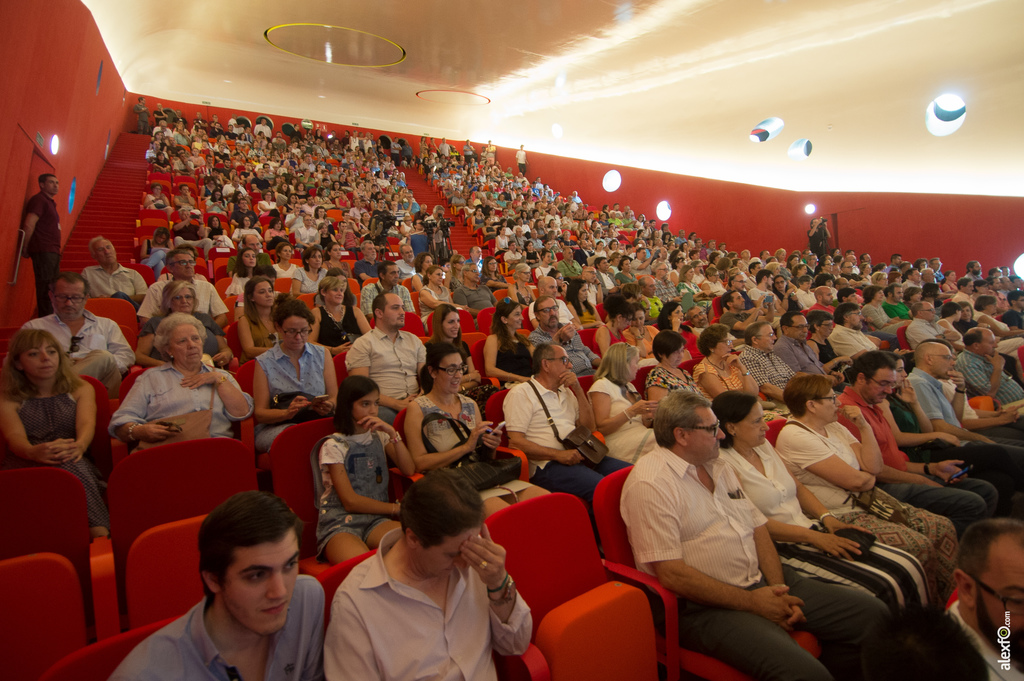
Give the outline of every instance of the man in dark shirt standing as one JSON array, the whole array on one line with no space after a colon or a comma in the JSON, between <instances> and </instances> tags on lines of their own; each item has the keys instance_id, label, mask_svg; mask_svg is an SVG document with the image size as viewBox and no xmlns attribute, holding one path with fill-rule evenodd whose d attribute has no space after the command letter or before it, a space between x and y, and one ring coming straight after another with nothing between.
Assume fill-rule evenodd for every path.
<instances>
[{"instance_id":1,"label":"man in dark shirt standing","mask_svg":"<svg viewBox=\"0 0 1024 681\"><path fill-rule=\"evenodd\" d=\"M45 173L38 177L40 192L29 199L23 226L25 233L22 257L33 259L37 306L37 316L42 317L53 313L49 295L49 286L60 270L61 246L61 233L58 213L54 199L59 189L59 182L55 174Z\"/></svg>"}]
</instances>

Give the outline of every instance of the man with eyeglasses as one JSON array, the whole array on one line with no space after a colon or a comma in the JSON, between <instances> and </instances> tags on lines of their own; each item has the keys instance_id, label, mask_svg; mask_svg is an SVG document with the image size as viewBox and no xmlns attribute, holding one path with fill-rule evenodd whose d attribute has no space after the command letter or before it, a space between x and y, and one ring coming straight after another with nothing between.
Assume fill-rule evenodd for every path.
<instances>
[{"instance_id":1,"label":"man with eyeglasses","mask_svg":"<svg viewBox=\"0 0 1024 681\"><path fill-rule=\"evenodd\" d=\"M789 380L797 373L774 353L775 334L769 322L760 321L749 324L744 331L745 346L740 349L742 364L758 384L760 391L770 399L782 402L784 389Z\"/></svg>"},{"instance_id":2,"label":"man with eyeglasses","mask_svg":"<svg viewBox=\"0 0 1024 681\"><path fill-rule=\"evenodd\" d=\"M452 295L453 302L458 306L463 307L469 311L475 319L482 309L495 307L496 300L490 288L480 285L481 278L480 273L471 261L467 261L462 271L462 286L458 287Z\"/></svg>"},{"instance_id":3,"label":"man with eyeglasses","mask_svg":"<svg viewBox=\"0 0 1024 681\"><path fill-rule=\"evenodd\" d=\"M568 355L573 372L578 376L592 375L601 362L601 357L584 345L578 332L572 324L560 324L558 317L558 306L556 300L548 296L541 296L535 303L537 326L528 338L535 347L542 344L557 344L564 348Z\"/></svg>"},{"instance_id":4,"label":"man with eyeglasses","mask_svg":"<svg viewBox=\"0 0 1024 681\"><path fill-rule=\"evenodd\" d=\"M196 312L208 314L223 328L228 324L227 308L213 284L197 276L195 270L196 261L191 251L186 248L175 248L169 252L166 258L166 268L170 273L173 280L192 282L196 292ZM161 280L150 286L146 296L138 312L141 327L152 317L159 315L164 288L170 280Z\"/></svg>"},{"instance_id":5,"label":"man with eyeglasses","mask_svg":"<svg viewBox=\"0 0 1024 681\"><path fill-rule=\"evenodd\" d=\"M578 496L589 504L593 499L594 490L604 476L630 465L608 455L593 468L583 464L584 457L579 449L567 449L563 441L578 425L594 431L596 424L593 409L572 368L566 348L555 344L541 344L535 348L533 355L533 377L509 390L503 408L510 446L524 452L530 463L531 482L551 492L562 492ZM551 418L550 422L539 400L543 401Z\"/></svg>"},{"instance_id":6,"label":"man with eyeglasses","mask_svg":"<svg viewBox=\"0 0 1024 681\"><path fill-rule=\"evenodd\" d=\"M949 460L937 460L926 463L914 462L899 448L893 427L889 420L887 398L897 386L896 361L892 353L873 351L856 358L850 372L851 384L839 397L839 405L859 407L878 447L883 461L883 469L876 477L879 487L901 501L948 518L955 527L959 537L971 523L990 517L997 507L999 495L995 487L987 481L964 475L951 482L952 477L960 471L968 452L960 450L943 450L940 456L949 456ZM839 420L858 440L864 441L865 433L840 411ZM918 400L923 397L914 385Z\"/></svg>"},{"instance_id":7,"label":"man with eyeglasses","mask_svg":"<svg viewBox=\"0 0 1024 681\"><path fill-rule=\"evenodd\" d=\"M808 345L808 333L809 325L806 318L799 312L790 311L783 314L780 321L780 330L782 334L775 342L773 350L775 356L780 359L795 372L827 375L831 376L834 385L839 385L845 380L841 371L834 368L845 363L853 363L848 357L838 357L830 361L829 365L823 364L816 353Z\"/></svg>"},{"instance_id":8,"label":"man with eyeglasses","mask_svg":"<svg viewBox=\"0 0 1024 681\"><path fill-rule=\"evenodd\" d=\"M1024 522L1014 519L990 519L974 524L964 535L960 543L957 568L954 573L959 599L950 606L949 613L965 630L989 667L989 681L1024 681Z\"/></svg>"},{"instance_id":9,"label":"man with eyeglasses","mask_svg":"<svg viewBox=\"0 0 1024 681\"><path fill-rule=\"evenodd\" d=\"M582 328L582 324L578 322L578 319L568 307L565 301L557 298L558 292L558 283L555 278L548 276L539 277L537 281L538 296L548 296L555 300L558 306L558 320L560 324L567 324L572 323L578 329ZM530 322L536 326L537 322L535 311L536 305L536 301L530 304L528 311Z\"/></svg>"},{"instance_id":10,"label":"man with eyeglasses","mask_svg":"<svg viewBox=\"0 0 1024 681\"><path fill-rule=\"evenodd\" d=\"M936 323L937 316L934 304L930 302L920 301L911 304L910 309L912 321L906 328L906 337L911 349L916 349L920 343L927 339L943 338L947 332L951 335L949 341L958 340L959 334L953 330L946 331Z\"/></svg>"},{"instance_id":11,"label":"man with eyeglasses","mask_svg":"<svg viewBox=\"0 0 1024 681\"><path fill-rule=\"evenodd\" d=\"M60 272L50 285L50 299L55 313L28 321L22 328L42 329L50 332L71 359L75 373L81 376L91 376L99 380L107 387L109 396L116 399L121 383L121 378L135 361L135 355L116 322L108 318L98 317L85 309L85 302L89 296L89 285L82 276L73 272Z\"/></svg>"},{"instance_id":12,"label":"man with eyeglasses","mask_svg":"<svg viewBox=\"0 0 1024 681\"><path fill-rule=\"evenodd\" d=\"M882 602L866 593L808 578L781 563L766 527L768 521L747 498L734 471L719 456L720 425L706 398L687 391L674 391L660 401L653 428L658 447L639 459L624 484L620 506L637 566L658 579L662 586L679 595L679 642L684 648L710 655L757 679L860 679L860 643L888 611ZM794 642L788 634L797 628L815 634L822 646L820 661Z\"/></svg>"}]
</instances>

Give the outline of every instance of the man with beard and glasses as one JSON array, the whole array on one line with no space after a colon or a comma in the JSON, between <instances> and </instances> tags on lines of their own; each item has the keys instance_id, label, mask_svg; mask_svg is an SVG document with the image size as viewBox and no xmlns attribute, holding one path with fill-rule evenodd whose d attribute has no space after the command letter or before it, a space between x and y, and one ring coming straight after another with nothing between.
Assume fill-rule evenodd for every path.
<instances>
[{"instance_id":1,"label":"man with beard and glasses","mask_svg":"<svg viewBox=\"0 0 1024 681\"><path fill-rule=\"evenodd\" d=\"M1024 521L1000 518L981 521L971 526L961 538L957 569L954 573L960 599L950 606L949 612L966 630L989 667L989 681L1024 681Z\"/></svg>"}]
</instances>

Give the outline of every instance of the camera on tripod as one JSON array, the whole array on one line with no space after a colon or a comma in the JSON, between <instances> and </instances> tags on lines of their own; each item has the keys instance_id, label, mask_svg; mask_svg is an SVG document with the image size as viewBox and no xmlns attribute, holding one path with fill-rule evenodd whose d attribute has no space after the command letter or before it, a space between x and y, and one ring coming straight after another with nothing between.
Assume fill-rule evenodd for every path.
<instances>
[{"instance_id":1,"label":"camera on tripod","mask_svg":"<svg viewBox=\"0 0 1024 681\"><path fill-rule=\"evenodd\" d=\"M369 236L374 244L380 247L385 247L387 244L387 238L391 228L397 226L398 221L392 213L382 210L375 210L371 216L368 229Z\"/></svg>"}]
</instances>

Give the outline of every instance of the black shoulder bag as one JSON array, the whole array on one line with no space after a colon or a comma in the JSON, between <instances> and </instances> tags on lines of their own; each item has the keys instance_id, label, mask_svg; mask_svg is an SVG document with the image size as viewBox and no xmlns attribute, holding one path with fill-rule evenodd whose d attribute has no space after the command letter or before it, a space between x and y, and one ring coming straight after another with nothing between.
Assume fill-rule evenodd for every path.
<instances>
[{"instance_id":1,"label":"black shoulder bag","mask_svg":"<svg viewBox=\"0 0 1024 681\"><path fill-rule=\"evenodd\" d=\"M517 457L499 459L494 457L494 452L481 443L474 452L466 455L447 467L460 475L478 491L486 490L504 485L518 478L521 472L522 461ZM471 432L466 425L444 413L434 412L424 417L421 427L421 434L425 448L431 453L436 453L437 449L432 444L425 431L427 424L437 421L446 421L459 439L459 446L466 443L469 439Z\"/></svg>"}]
</instances>

